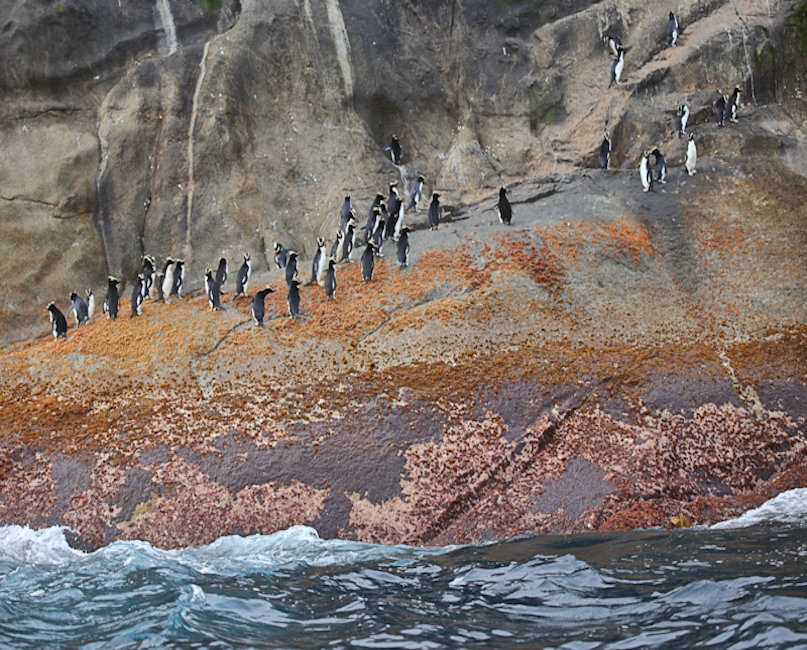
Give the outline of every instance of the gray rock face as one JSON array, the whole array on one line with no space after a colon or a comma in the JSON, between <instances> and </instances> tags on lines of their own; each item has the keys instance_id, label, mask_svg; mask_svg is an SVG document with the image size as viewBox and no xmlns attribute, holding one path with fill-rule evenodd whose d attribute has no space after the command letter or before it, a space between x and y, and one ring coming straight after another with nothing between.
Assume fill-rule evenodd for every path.
<instances>
[{"instance_id":1,"label":"gray rock face","mask_svg":"<svg viewBox=\"0 0 807 650\"><path fill-rule=\"evenodd\" d=\"M591 165L605 125L613 134L612 167L633 168L645 142L669 139L674 107L687 99L696 114L715 92L743 84L747 100L781 101L802 92L805 58L785 24L795 1L770 2L771 12L759 12L753 2L687 1L680 5L681 45L664 53L665 4L661 2L481 2L411 4L362 0L227 0L215 11L190 0L97 3L86 0L17 0L0 7L0 93L0 275L1 340L14 339L42 327L41 306L85 285L101 288L107 272L132 282L142 255L185 257L191 279L220 257L251 251L258 269L268 267L275 239L310 254L317 234L332 234L343 194L350 193L360 213L388 180L425 175L427 193L438 188L449 203L480 197L503 182L540 173ZM601 38L614 31L630 48L622 87L606 90L610 62ZM403 165L397 170L381 150L395 132L404 146Z\"/></svg>"}]
</instances>

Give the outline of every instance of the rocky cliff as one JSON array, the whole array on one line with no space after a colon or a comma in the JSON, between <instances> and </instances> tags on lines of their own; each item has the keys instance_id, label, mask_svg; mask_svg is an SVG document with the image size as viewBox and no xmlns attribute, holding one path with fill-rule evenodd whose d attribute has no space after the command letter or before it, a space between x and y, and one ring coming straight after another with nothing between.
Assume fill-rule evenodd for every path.
<instances>
[{"instance_id":1,"label":"rocky cliff","mask_svg":"<svg viewBox=\"0 0 807 650\"><path fill-rule=\"evenodd\" d=\"M3 31L0 202L3 340L44 331L44 305L90 285L100 294L107 272L131 280L143 254L185 256L192 287L220 256L252 252L258 279L274 282L266 329L254 328L241 301L223 313L207 313L205 298L146 305L144 317L111 323L100 319L60 340L16 343L0 356L0 522L71 525L86 546L132 536L166 546L202 543L226 532L270 532L294 523L311 522L323 533L384 542L444 543L523 533L662 524L681 511L697 522L715 521L788 486L803 485L807 402L805 251L807 230L803 85L805 62L792 2L682 2L676 7L682 32L678 47L664 48L667 5L660 2L450 2L434 4L347 2L135 3L101 8L81 2L9 2L0 15ZM319 287L303 289L303 319L285 319L283 280L268 272L273 240L297 246L308 259L316 235L333 236L342 195L350 193L361 215L391 179L405 185L419 172L446 198L448 224L429 232L423 213L411 214L413 261L407 272L382 259L372 283L362 284L355 262L338 267L338 300L326 303ZM635 170L642 150L654 146L668 154L669 181L644 195ZM695 177L682 172L684 142L674 132L674 109L687 101L701 159ZM710 103L737 84L745 90L739 123L714 127ZM617 32L629 48L622 85L607 89L610 61L601 38ZM507 182L516 215L511 229L496 222L494 189ZM597 170L596 151L606 127L613 137L612 170ZM395 168L382 150L393 132L404 142L404 164Z\"/></svg>"}]
</instances>

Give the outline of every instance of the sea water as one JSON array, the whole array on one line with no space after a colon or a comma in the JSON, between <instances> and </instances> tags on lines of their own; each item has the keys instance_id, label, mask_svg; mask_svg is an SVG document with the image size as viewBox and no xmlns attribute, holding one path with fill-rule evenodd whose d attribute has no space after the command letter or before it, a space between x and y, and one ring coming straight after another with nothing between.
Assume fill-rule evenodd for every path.
<instances>
[{"instance_id":1,"label":"sea water","mask_svg":"<svg viewBox=\"0 0 807 650\"><path fill-rule=\"evenodd\" d=\"M205 547L166 551L142 542L117 542L90 554L70 549L60 528L34 530L17 526L0 527L0 645L4 647L59 646L102 648L258 646L292 648L470 648L559 647L572 649L661 647L756 648L762 647L807 648L807 490L791 490L738 519L706 529L650 530L520 538L483 544L436 548L385 546L319 538L314 528L298 526L268 536L224 537Z\"/></svg>"}]
</instances>

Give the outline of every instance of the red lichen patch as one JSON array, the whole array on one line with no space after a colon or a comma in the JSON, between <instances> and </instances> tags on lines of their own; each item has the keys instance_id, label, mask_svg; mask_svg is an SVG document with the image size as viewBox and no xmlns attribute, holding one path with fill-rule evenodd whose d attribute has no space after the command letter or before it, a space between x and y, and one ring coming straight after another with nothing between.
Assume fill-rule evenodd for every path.
<instances>
[{"instance_id":1,"label":"red lichen patch","mask_svg":"<svg viewBox=\"0 0 807 650\"><path fill-rule=\"evenodd\" d=\"M501 234L497 236L498 241L495 245L496 256L487 263L486 268L506 271L512 273L524 272L534 281L545 286L551 291L556 291L559 287L564 274L564 269L559 259L544 240L537 244L514 238L506 234Z\"/></svg>"},{"instance_id":2,"label":"red lichen patch","mask_svg":"<svg viewBox=\"0 0 807 650\"><path fill-rule=\"evenodd\" d=\"M620 530L640 528L648 528L656 526L663 522L668 515L663 508L660 502L654 501L653 502L641 500L627 508L614 513L607 518L602 524L600 528L604 530Z\"/></svg>"},{"instance_id":3,"label":"red lichen patch","mask_svg":"<svg viewBox=\"0 0 807 650\"><path fill-rule=\"evenodd\" d=\"M196 467L178 458L174 458L166 463L149 465L156 493L150 500L137 506L131 520L117 525L124 539L143 539L160 548L172 548L203 545L211 542L225 532L258 532L267 534L301 523L309 523L316 518L329 491L316 489L294 481L288 487L272 482L263 485L246 487L234 495L223 486L213 481Z\"/></svg>"}]
</instances>

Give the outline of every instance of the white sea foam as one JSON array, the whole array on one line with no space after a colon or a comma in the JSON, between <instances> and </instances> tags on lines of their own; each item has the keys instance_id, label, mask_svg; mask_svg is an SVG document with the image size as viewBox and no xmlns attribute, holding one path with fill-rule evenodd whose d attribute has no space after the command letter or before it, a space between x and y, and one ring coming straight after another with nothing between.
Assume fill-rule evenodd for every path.
<instances>
[{"instance_id":1,"label":"white sea foam","mask_svg":"<svg viewBox=\"0 0 807 650\"><path fill-rule=\"evenodd\" d=\"M0 527L0 558L9 558L15 561L27 564L44 565L56 565L76 560L85 556L83 552L71 548L66 541L63 527L52 527L36 530L26 526L10 525Z\"/></svg>"},{"instance_id":2,"label":"white sea foam","mask_svg":"<svg viewBox=\"0 0 807 650\"><path fill-rule=\"evenodd\" d=\"M713 529L723 529L744 528L763 523L778 523L799 526L807 526L807 488L798 488L781 493L758 507L745 513L737 518L718 523L712 526Z\"/></svg>"}]
</instances>

